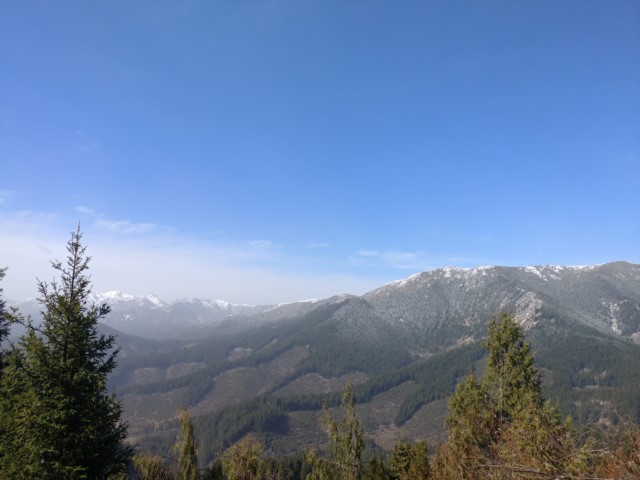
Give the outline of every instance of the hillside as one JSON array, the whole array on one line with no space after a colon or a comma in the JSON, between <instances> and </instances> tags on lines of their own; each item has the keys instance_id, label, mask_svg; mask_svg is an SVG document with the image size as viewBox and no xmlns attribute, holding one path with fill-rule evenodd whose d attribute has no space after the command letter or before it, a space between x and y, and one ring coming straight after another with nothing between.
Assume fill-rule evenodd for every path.
<instances>
[{"instance_id":1,"label":"hillside","mask_svg":"<svg viewBox=\"0 0 640 480\"><path fill-rule=\"evenodd\" d=\"M484 352L481 341L491 314L503 309L514 312L537 351L537 361L545 373L546 394L579 422L615 422L621 416L640 420L637 405L640 389L640 265L621 262L591 267L486 267L468 270L451 268L422 273L381 287L362 296L342 296L263 309L251 315L231 315L214 325L235 325L209 337L169 351L122 358L111 382L123 399L132 440L162 448L172 442L175 410L184 404L190 408L208 450L225 445L249 431L261 431L273 451L290 452L323 440L316 418L323 402L337 403L337 393L348 379L357 384L358 409L370 438L384 448L399 438L439 438L447 399L459 378L472 368L482 369Z\"/></svg>"}]
</instances>

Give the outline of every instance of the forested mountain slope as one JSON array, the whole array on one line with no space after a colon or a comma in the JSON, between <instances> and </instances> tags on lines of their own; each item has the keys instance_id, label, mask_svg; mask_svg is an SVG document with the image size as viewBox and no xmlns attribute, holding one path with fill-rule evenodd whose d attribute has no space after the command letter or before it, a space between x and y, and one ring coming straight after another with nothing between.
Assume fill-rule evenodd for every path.
<instances>
[{"instance_id":1,"label":"forested mountain slope","mask_svg":"<svg viewBox=\"0 0 640 480\"><path fill-rule=\"evenodd\" d=\"M296 450L323 440L316 417L324 400L335 405L338 393L348 379L352 379L368 437L384 448L398 438L435 438L440 434L446 401L459 378L472 368L483 369L482 341L489 318L499 310L513 311L537 351L537 361L545 373L544 384L549 398L560 403L562 410L580 422L615 422L621 416L640 420L637 400L640 394L640 265L621 262L591 267L487 267L470 270L451 268L422 273L381 287L360 297L344 296L271 308L251 315L227 317L224 322L242 322L242 328L227 329L208 338L168 352L122 358L111 382L124 401L132 439L160 448L173 442L176 408L186 406L192 410L197 428L211 452L250 431L260 432L274 451Z\"/></svg>"}]
</instances>

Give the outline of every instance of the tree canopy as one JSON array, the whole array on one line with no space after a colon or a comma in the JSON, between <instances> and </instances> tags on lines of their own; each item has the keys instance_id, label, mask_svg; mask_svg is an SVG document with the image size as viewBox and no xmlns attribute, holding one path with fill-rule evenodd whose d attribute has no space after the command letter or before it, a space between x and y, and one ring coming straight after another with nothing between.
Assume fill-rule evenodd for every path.
<instances>
[{"instance_id":1,"label":"tree canopy","mask_svg":"<svg viewBox=\"0 0 640 480\"><path fill-rule=\"evenodd\" d=\"M9 330L8 320L5 315L5 301L2 295L3 290L4 289L0 288L0 348L4 341L8 334ZM6 268L0 268L0 280L3 279L6 273ZM2 350L0 349L0 375L1 375L3 364Z\"/></svg>"},{"instance_id":2,"label":"tree canopy","mask_svg":"<svg viewBox=\"0 0 640 480\"><path fill-rule=\"evenodd\" d=\"M97 321L109 313L107 304L97 305L90 301L91 283L87 271L90 259L81 243L82 235L78 227L68 242L66 262L53 261L52 266L61 278L50 282L37 282L43 318L40 326L18 315L13 315L13 321L22 322L27 332L6 353L6 366L0 384L0 427L3 437L0 447L0 478L78 479L106 478L123 472L131 456L131 448L125 445L127 430L121 419L122 407L115 395L107 393L107 376L116 366L115 337L100 334L97 329Z\"/></svg>"},{"instance_id":3,"label":"tree canopy","mask_svg":"<svg viewBox=\"0 0 640 480\"><path fill-rule=\"evenodd\" d=\"M491 319L488 328L488 338L485 343L488 353L488 363L482 379L478 381L474 373L470 373L458 386L449 403L449 412L446 423L450 439L439 449L436 458L435 478L483 479L488 478L509 478L523 474L536 478L554 478L558 475L569 475L580 470L583 457L576 447L568 421L562 421L558 410L544 401L541 385L541 376L534 363L534 358L529 342L525 340L523 332L512 315L502 312Z\"/></svg>"}]
</instances>

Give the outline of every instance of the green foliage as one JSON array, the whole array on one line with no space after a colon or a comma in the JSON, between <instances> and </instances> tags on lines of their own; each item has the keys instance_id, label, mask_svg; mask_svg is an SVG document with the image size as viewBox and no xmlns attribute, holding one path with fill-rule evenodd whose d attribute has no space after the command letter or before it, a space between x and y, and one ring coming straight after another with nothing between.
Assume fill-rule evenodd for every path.
<instances>
[{"instance_id":1,"label":"green foliage","mask_svg":"<svg viewBox=\"0 0 640 480\"><path fill-rule=\"evenodd\" d=\"M364 470L363 477L364 480L387 480L388 478L384 464L383 459L374 454L371 458L369 462L366 466Z\"/></svg>"},{"instance_id":2,"label":"green foliage","mask_svg":"<svg viewBox=\"0 0 640 480\"><path fill-rule=\"evenodd\" d=\"M363 475L362 457L364 449L364 432L355 414L355 400L350 382L345 387L342 398L343 419L335 420L325 404L323 408L324 414L323 423L329 438L329 453L328 458L318 456L312 451L309 456L309 462L311 466L311 473L307 476L308 480L340 479L349 480L361 480Z\"/></svg>"},{"instance_id":3,"label":"green foliage","mask_svg":"<svg viewBox=\"0 0 640 480\"><path fill-rule=\"evenodd\" d=\"M3 289L0 287L0 348L2 347L3 342L7 336L9 331L9 324L8 320L5 316L5 301L2 296ZM0 268L0 280L3 279L6 273L6 268ZM0 375L2 368L2 351L0 350Z\"/></svg>"},{"instance_id":4,"label":"green foliage","mask_svg":"<svg viewBox=\"0 0 640 480\"><path fill-rule=\"evenodd\" d=\"M237 367L256 367L272 360L294 347L309 347L309 356L301 362L293 373L271 388L271 392L307 373L316 372L329 378L356 371L376 375L388 370L405 367L412 361L403 345L389 345L383 350L375 343L364 344L340 333L330 321L331 315L341 308L343 303L322 305L293 321L257 328L249 332L213 337L190 348L144 358L129 358L123 360L116 374L114 385L119 386L120 395L132 393L147 394L162 393L185 388L181 401L186 405L192 405L204 397L215 385L210 379L223 372ZM127 379L127 373L137 368L152 367L167 367L173 363L204 362L205 368L177 378L161 380L138 385L120 386ZM228 354L236 347L248 348L252 350L248 356L231 361Z\"/></svg>"},{"instance_id":5,"label":"green foliage","mask_svg":"<svg viewBox=\"0 0 640 480\"><path fill-rule=\"evenodd\" d=\"M580 474L579 464L583 461L583 454L576 446L570 427L570 421L563 422L557 409L547 404L541 406L538 399L530 392L521 397L517 407L512 411L513 415L509 423L502 426L499 439L493 443L494 454L499 463L507 467L527 468L541 476L553 478L560 474Z\"/></svg>"},{"instance_id":6,"label":"green foliage","mask_svg":"<svg viewBox=\"0 0 640 480\"><path fill-rule=\"evenodd\" d=\"M489 431L486 426L492 413L485 406L485 393L478 382L474 373L470 373L457 387L455 393L449 401L449 413L446 420L446 425L451 442L464 448L473 450L486 448L490 441Z\"/></svg>"},{"instance_id":7,"label":"green foliage","mask_svg":"<svg viewBox=\"0 0 640 480\"><path fill-rule=\"evenodd\" d=\"M286 434L288 427L288 413L300 411L317 411L325 404L331 408L340 406L341 398L339 391L327 394L303 394L287 396L261 395L255 398L210 414L205 414L193 420L202 445L207 447L201 450L201 458L205 463L211 460L212 451L225 449L250 432L261 434L267 432ZM414 392L401 399L399 413L395 420L397 425L401 425L407 420L424 404L438 399L444 399L454 391L457 379L465 372L469 364L481 358L484 352L480 344L473 344L428 359L422 362L386 372L372 377L364 383L353 386L353 395L358 404L367 403L376 396L408 381L415 382L417 388ZM141 444L144 448L154 451L167 452L174 438L169 432L147 436Z\"/></svg>"},{"instance_id":8,"label":"green foliage","mask_svg":"<svg viewBox=\"0 0 640 480\"><path fill-rule=\"evenodd\" d=\"M197 446L192 422L188 410L182 408L177 411L180 427L180 434L170 451L178 455L177 459L163 457L157 454L143 453L135 455L133 459L133 463L137 476L142 480L198 480L200 477L198 469Z\"/></svg>"},{"instance_id":9,"label":"green foliage","mask_svg":"<svg viewBox=\"0 0 640 480\"><path fill-rule=\"evenodd\" d=\"M288 398L263 395L243 404L200 419L199 428L205 438L215 431L220 445L245 437L226 451L221 461L211 464L202 478L331 480L335 479L372 480L457 479L566 478L636 478L640 468L640 442L637 427L605 441L588 440L579 445L569 422L563 421L558 409L545 402L542 395L541 376L534 364L532 350L512 316L501 314L492 319L489 326L487 365L480 380L472 372L459 382L449 403L450 408L446 423L449 439L430 461L425 443L397 443L387 466L381 457L373 455L368 462L363 460L365 445L363 429L355 414L355 403L358 398L368 399L401 383L412 380L418 386L431 380L434 371L446 372L447 379L434 389L443 395L458 376L461 361L472 364L481 357L474 345L423 362L379 375L356 387L347 385L341 398L334 394L325 397L323 423L330 439L325 456L315 451L308 452L304 460L265 456L262 444L246 434L250 431L285 433L287 411L318 409L321 395L302 395ZM341 400L342 407L337 414L330 411Z\"/></svg>"},{"instance_id":10,"label":"green foliage","mask_svg":"<svg viewBox=\"0 0 640 480\"><path fill-rule=\"evenodd\" d=\"M136 454L132 460L137 479L142 480L174 480L174 477L169 468L165 459L159 455L154 455L147 453L143 454Z\"/></svg>"},{"instance_id":11,"label":"green foliage","mask_svg":"<svg viewBox=\"0 0 640 480\"><path fill-rule=\"evenodd\" d=\"M262 458L264 446L252 436L248 436L243 439L229 448L224 454L222 458L222 470L227 480L256 480L268 477L265 471L266 466Z\"/></svg>"},{"instance_id":12,"label":"green foliage","mask_svg":"<svg viewBox=\"0 0 640 480\"><path fill-rule=\"evenodd\" d=\"M413 394L409 395L402 400L398 413L395 419L395 424L399 426L407 421L424 405L433 401L446 398L455 390L457 380L466 373L469 365L481 358L485 354L480 344L473 344L468 346L453 350L431 358L424 362L406 367L407 379L415 382L419 387Z\"/></svg>"},{"instance_id":13,"label":"green foliage","mask_svg":"<svg viewBox=\"0 0 640 480\"><path fill-rule=\"evenodd\" d=\"M617 424L623 418L640 424L640 346L615 338L606 338L583 327L576 327L570 341L550 335L543 337L536 343L539 351L538 360L540 367L550 372L549 381L545 381L545 390L548 397L557 401L562 412L571 416L576 425L589 425L600 422Z\"/></svg>"},{"instance_id":14,"label":"green foliage","mask_svg":"<svg viewBox=\"0 0 640 480\"><path fill-rule=\"evenodd\" d=\"M214 414L205 415L197 419L197 427L202 436L202 444L208 446L208 451L203 453L210 455L212 450L218 449L222 450L251 432L260 433L271 431L276 431L286 428L286 421L285 406L282 399L260 396L250 401ZM204 460L209 460L209 456L205 456Z\"/></svg>"},{"instance_id":15,"label":"green foliage","mask_svg":"<svg viewBox=\"0 0 640 480\"><path fill-rule=\"evenodd\" d=\"M389 464L390 475L393 480L425 480L429 478L430 472L430 466L426 444L423 442L415 442L413 446L403 442L399 442L395 445Z\"/></svg>"},{"instance_id":16,"label":"green foliage","mask_svg":"<svg viewBox=\"0 0 640 480\"><path fill-rule=\"evenodd\" d=\"M97 334L96 322L110 311L106 305L98 306L89 303L90 281L86 273L90 258L85 256L85 248L81 244L80 230L72 234L67 246L68 255L66 263L52 262L53 268L60 273L60 284L54 280L51 284L39 282L40 303L43 309L43 322L40 330L17 315L14 320L23 322L28 331L7 354L5 370L1 380L0 427L3 437L0 447L0 478L76 479L85 478L103 478L123 472L131 454L131 449L125 445L126 427L120 420L122 409L118 399L106 392L107 376L115 366L114 338Z\"/></svg>"},{"instance_id":17,"label":"green foliage","mask_svg":"<svg viewBox=\"0 0 640 480\"><path fill-rule=\"evenodd\" d=\"M9 320L6 315L5 308L5 301L2 295L3 290L4 289L0 288L0 377L1 379L4 368L5 360L4 358L5 356L3 349L3 345L8 335L9 331ZM3 279L6 273L6 268L0 268L0 281ZM0 436L4 436L3 430L0 430Z\"/></svg>"},{"instance_id":18,"label":"green foliage","mask_svg":"<svg viewBox=\"0 0 640 480\"><path fill-rule=\"evenodd\" d=\"M584 452L577 448L568 422L563 422L557 409L545 404L542 394L540 374L534 364L533 355L520 327L516 324L513 317L503 312L491 320L485 345L488 350L488 362L482 381L478 382L474 374L470 374L457 388L449 404L450 409L446 423L449 436L447 443L440 448L434 462L434 478L450 479L513 478L513 475L526 474L534 478L554 478L561 475L578 473L584 460Z\"/></svg>"},{"instance_id":19,"label":"green foliage","mask_svg":"<svg viewBox=\"0 0 640 480\"><path fill-rule=\"evenodd\" d=\"M487 368L483 380L483 389L491 398L497 415L508 416L517 408L524 395L529 394L534 402L542 403L541 377L535 365L529 342L525 340L522 330L515 322L514 318L503 311L491 319L488 326L488 340L484 343L489 355Z\"/></svg>"},{"instance_id":20,"label":"green foliage","mask_svg":"<svg viewBox=\"0 0 640 480\"><path fill-rule=\"evenodd\" d=\"M181 437L177 442L174 448L179 455L177 467L178 475L178 480L196 480L198 476L198 468L197 447L194 435L194 431L190 416L187 409L181 408L178 412L179 422L180 420Z\"/></svg>"}]
</instances>

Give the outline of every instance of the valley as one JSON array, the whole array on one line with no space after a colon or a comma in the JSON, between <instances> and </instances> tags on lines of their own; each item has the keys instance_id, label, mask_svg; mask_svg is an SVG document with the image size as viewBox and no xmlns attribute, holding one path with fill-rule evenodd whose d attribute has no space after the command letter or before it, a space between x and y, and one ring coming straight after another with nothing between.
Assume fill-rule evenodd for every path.
<instances>
[{"instance_id":1,"label":"valley","mask_svg":"<svg viewBox=\"0 0 640 480\"><path fill-rule=\"evenodd\" d=\"M483 371L485 359L482 343L490 316L501 310L512 312L534 346L537 363L543 371L546 395L579 425L614 424L622 419L640 420L637 401L640 396L640 266L621 262L590 267L486 267L475 269L441 269L419 274L378 288L360 297L344 295L313 301L243 310L223 317L199 313L183 317L189 332L199 331L200 340L181 333L177 314L162 314L173 322L163 335L164 339L141 339L122 333L118 339L124 351L110 385L122 399L131 441L152 450L164 451L175 441L176 410L183 405L190 409L206 460L251 431L259 435L273 454L287 454L322 445L327 440L319 424L322 405L339 406L339 393L347 382L353 383L358 412L368 439L381 449L391 448L399 439L424 439L433 444L442 439L447 400L462 377L472 370ZM113 311L130 318L130 334L144 328L133 323L160 316L154 307L127 310L126 304L116 305ZM168 331L174 331L174 339L165 337Z\"/></svg>"}]
</instances>

